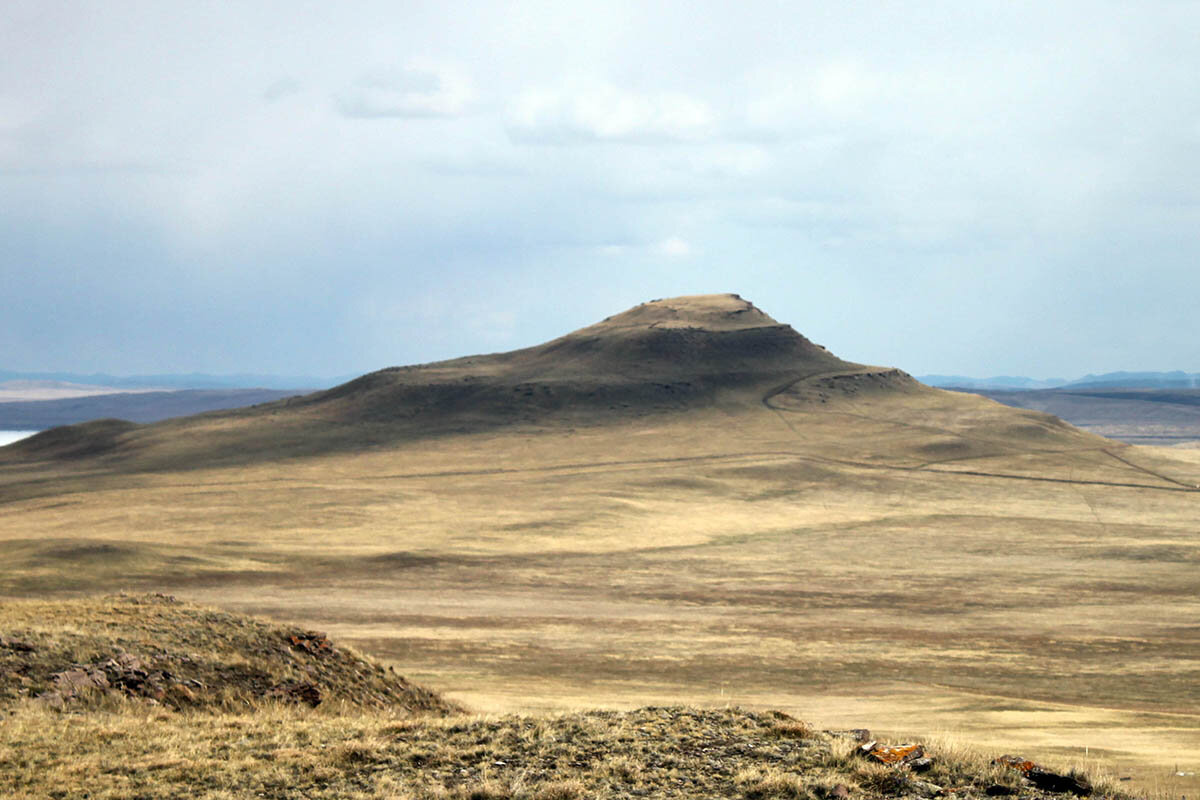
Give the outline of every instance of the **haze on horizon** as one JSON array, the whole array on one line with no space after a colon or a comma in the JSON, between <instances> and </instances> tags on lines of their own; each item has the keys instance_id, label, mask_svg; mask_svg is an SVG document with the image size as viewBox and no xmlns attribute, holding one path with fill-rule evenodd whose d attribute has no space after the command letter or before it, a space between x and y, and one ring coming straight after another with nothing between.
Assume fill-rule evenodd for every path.
<instances>
[{"instance_id":1,"label":"haze on horizon","mask_svg":"<svg viewBox=\"0 0 1200 800\"><path fill-rule=\"evenodd\" d=\"M1200 4L1183 2L932 2L920 4L502 3L186 4L13 1L0 24L0 275L4 283L0 369L122 374L184 372L335 375L535 344L655 297L735 291L843 358L924 373L1071 377L1120 370L1199 370L1195 308L1200 282Z\"/></svg>"}]
</instances>

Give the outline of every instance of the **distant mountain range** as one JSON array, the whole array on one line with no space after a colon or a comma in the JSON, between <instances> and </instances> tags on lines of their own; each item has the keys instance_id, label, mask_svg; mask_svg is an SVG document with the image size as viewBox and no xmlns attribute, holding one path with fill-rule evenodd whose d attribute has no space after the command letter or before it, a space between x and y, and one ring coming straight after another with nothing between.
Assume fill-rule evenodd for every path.
<instances>
[{"instance_id":1,"label":"distant mountain range","mask_svg":"<svg viewBox=\"0 0 1200 800\"><path fill-rule=\"evenodd\" d=\"M1090 374L1074 380L1055 378L1041 380L1017 376L998 376L986 378L975 378L958 375L927 375L917 376L918 380L931 386L946 388L1032 390L1062 388L1134 388L1159 389L1200 388L1200 373L1186 373L1181 371L1161 372L1135 372L1119 371L1100 375Z\"/></svg>"},{"instance_id":2,"label":"distant mountain range","mask_svg":"<svg viewBox=\"0 0 1200 800\"><path fill-rule=\"evenodd\" d=\"M149 423L171 418L271 402L300 394L305 390L252 389L178 389L167 391L137 391L35 400L0 402L0 430L31 431L103 418L118 418L140 423Z\"/></svg>"},{"instance_id":3,"label":"distant mountain range","mask_svg":"<svg viewBox=\"0 0 1200 800\"><path fill-rule=\"evenodd\" d=\"M120 376L101 373L88 374L60 372L21 372L0 370L0 383L15 381L27 381L83 384L92 387L105 387L117 390L140 389L174 390L181 389L231 389L254 388L284 390L328 388L354 378L357 374L338 376L289 376L258 374L215 375L199 373Z\"/></svg>"}]
</instances>

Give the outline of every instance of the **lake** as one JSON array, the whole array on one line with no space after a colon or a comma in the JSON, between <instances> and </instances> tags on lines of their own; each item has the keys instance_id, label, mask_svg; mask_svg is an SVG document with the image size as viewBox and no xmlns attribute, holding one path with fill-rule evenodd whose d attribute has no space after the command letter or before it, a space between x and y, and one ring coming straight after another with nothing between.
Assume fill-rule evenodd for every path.
<instances>
[{"instance_id":1,"label":"lake","mask_svg":"<svg viewBox=\"0 0 1200 800\"><path fill-rule=\"evenodd\" d=\"M28 437L40 431L34 430L26 430L22 431L8 430L0 430L0 446L4 446Z\"/></svg>"}]
</instances>

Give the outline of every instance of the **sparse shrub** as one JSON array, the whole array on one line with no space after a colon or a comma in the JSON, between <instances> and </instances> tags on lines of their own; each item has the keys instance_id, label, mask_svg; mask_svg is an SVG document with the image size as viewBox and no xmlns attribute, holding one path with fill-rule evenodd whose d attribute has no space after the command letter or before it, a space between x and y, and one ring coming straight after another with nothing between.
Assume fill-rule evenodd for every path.
<instances>
[{"instance_id":1,"label":"sparse shrub","mask_svg":"<svg viewBox=\"0 0 1200 800\"><path fill-rule=\"evenodd\" d=\"M811 725L801 720L787 720L776 722L771 728L771 734L783 738L805 739L813 737L815 732Z\"/></svg>"},{"instance_id":2,"label":"sparse shrub","mask_svg":"<svg viewBox=\"0 0 1200 800\"><path fill-rule=\"evenodd\" d=\"M495 781L485 781L478 784L467 786L458 787L453 794L456 800L509 800L512 796L511 789Z\"/></svg>"},{"instance_id":3,"label":"sparse shrub","mask_svg":"<svg viewBox=\"0 0 1200 800\"><path fill-rule=\"evenodd\" d=\"M583 796L585 792L585 787L579 780L570 779L542 784L535 789L532 796L533 800L574 800Z\"/></svg>"},{"instance_id":4,"label":"sparse shrub","mask_svg":"<svg viewBox=\"0 0 1200 800\"><path fill-rule=\"evenodd\" d=\"M748 769L735 774L734 781L749 800L770 800L774 798L810 798L815 797L810 787L801 776L774 769Z\"/></svg>"},{"instance_id":5,"label":"sparse shrub","mask_svg":"<svg viewBox=\"0 0 1200 800\"><path fill-rule=\"evenodd\" d=\"M328 758L331 763L343 767L352 767L369 763L375 760L376 753L374 749L359 743L344 743L333 748L329 751Z\"/></svg>"},{"instance_id":6,"label":"sparse shrub","mask_svg":"<svg viewBox=\"0 0 1200 800\"><path fill-rule=\"evenodd\" d=\"M637 781L642 771L641 765L629 758L623 756L609 760L603 767L604 773L610 777L624 783L633 783Z\"/></svg>"}]
</instances>

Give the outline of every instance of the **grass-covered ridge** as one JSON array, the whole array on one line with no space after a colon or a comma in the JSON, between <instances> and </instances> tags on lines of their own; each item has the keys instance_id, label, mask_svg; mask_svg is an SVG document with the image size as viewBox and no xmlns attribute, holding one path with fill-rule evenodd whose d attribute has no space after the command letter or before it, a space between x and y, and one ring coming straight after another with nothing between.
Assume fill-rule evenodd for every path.
<instances>
[{"instance_id":1,"label":"grass-covered ridge","mask_svg":"<svg viewBox=\"0 0 1200 800\"><path fill-rule=\"evenodd\" d=\"M318 632L271 624L248 616L183 603L164 595L120 595L96 599L52 601L6 601L0 608L0 704L27 699L69 710L132 701L174 709L239 709L271 701L384 709L394 712L447 713L456 709L433 692L418 686L360 654L334 644Z\"/></svg>"},{"instance_id":2,"label":"grass-covered ridge","mask_svg":"<svg viewBox=\"0 0 1200 800\"><path fill-rule=\"evenodd\" d=\"M803 798L810 800L910 797L1068 797L1044 791L1013 768L955 745L929 744L913 755L906 747L882 752L914 756L890 765L863 752L866 731L822 731L781 712L655 706L631 711L588 711L549 716L474 716L318 634L151 595L78 600L7 602L0 612L0 796L40 798L440 798L444 800L572 800L576 798L659 797ZM1108 783L1095 785L1099 795L1119 796Z\"/></svg>"},{"instance_id":3,"label":"grass-covered ridge","mask_svg":"<svg viewBox=\"0 0 1200 800\"><path fill-rule=\"evenodd\" d=\"M441 798L445 800L571 800L586 798L803 798L821 800L836 798L961 797L1072 798L1039 790L1012 769L958 747L927 746L933 764L925 772L877 763L854 754L860 743L852 732L820 732L782 714L738 709L646 708L628 712L590 711L547 717L394 717L375 711L331 715L294 706L263 706L254 713L170 713L141 706L71 715L23 702L0 728L0 795L17 797L162 798ZM1120 797L1107 786L1099 784L1097 796Z\"/></svg>"}]
</instances>

